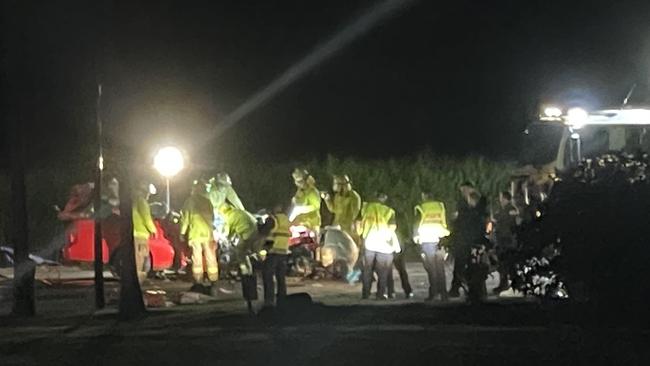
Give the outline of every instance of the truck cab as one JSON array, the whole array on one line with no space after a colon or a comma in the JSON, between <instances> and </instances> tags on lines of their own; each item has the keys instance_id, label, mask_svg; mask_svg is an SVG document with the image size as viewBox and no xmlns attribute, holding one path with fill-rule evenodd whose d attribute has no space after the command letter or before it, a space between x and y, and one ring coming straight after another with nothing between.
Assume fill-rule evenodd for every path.
<instances>
[{"instance_id":1,"label":"truck cab","mask_svg":"<svg viewBox=\"0 0 650 366\"><path fill-rule=\"evenodd\" d=\"M570 109L565 113L558 108L549 107L545 109L543 114L525 130L519 162L520 166L513 175L513 194L523 197L526 204L530 202L529 191L534 191L542 195L541 200L551 187L554 177L576 166L582 159L594 157L608 153L629 153L650 152L650 108L609 109L590 112L577 108Z\"/></svg>"}]
</instances>

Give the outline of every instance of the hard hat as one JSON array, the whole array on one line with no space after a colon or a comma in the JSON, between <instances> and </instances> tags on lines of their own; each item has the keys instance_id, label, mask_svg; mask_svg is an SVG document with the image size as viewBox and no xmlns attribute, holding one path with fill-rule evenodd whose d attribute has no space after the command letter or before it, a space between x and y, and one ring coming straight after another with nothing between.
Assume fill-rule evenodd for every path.
<instances>
[{"instance_id":1,"label":"hard hat","mask_svg":"<svg viewBox=\"0 0 650 366\"><path fill-rule=\"evenodd\" d=\"M216 181L218 184L230 186L232 185L232 182L230 177L227 173L223 172L216 174Z\"/></svg>"},{"instance_id":2,"label":"hard hat","mask_svg":"<svg viewBox=\"0 0 650 366\"><path fill-rule=\"evenodd\" d=\"M347 175L334 175L333 178L333 187L336 192L340 189L343 191L348 191L352 190L352 187L350 179Z\"/></svg>"},{"instance_id":3,"label":"hard hat","mask_svg":"<svg viewBox=\"0 0 650 366\"><path fill-rule=\"evenodd\" d=\"M388 196L385 192L381 191L376 191L374 195L375 199L380 202L384 203L387 201L388 197Z\"/></svg>"},{"instance_id":4,"label":"hard hat","mask_svg":"<svg viewBox=\"0 0 650 366\"><path fill-rule=\"evenodd\" d=\"M302 181L306 180L309 175L309 172L306 170L297 168L293 171L292 176L295 181Z\"/></svg>"},{"instance_id":5,"label":"hard hat","mask_svg":"<svg viewBox=\"0 0 650 366\"><path fill-rule=\"evenodd\" d=\"M205 181L206 180L199 178L201 179L195 179L192 183L192 188L195 192L203 194L209 192L209 183Z\"/></svg>"},{"instance_id":6,"label":"hard hat","mask_svg":"<svg viewBox=\"0 0 650 366\"><path fill-rule=\"evenodd\" d=\"M351 183L350 178L346 175L334 175L333 179L335 184L340 184L342 185L349 184Z\"/></svg>"},{"instance_id":7,"label":"hard hat","mask_svg":"<svg viewBox=\"0 0 650 366\"><path fill-rule=\"evenodd\" d=\"M139 193L149 194L150 187L149 183L145 181L139 181L136 186L136 191Z\"/></svg>"}]
</instances>

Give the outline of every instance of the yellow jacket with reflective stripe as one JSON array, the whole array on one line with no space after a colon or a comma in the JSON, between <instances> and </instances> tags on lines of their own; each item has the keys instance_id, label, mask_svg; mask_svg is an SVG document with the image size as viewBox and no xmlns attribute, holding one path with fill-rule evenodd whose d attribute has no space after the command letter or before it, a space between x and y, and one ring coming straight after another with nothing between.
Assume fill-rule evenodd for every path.
<instances>
[{"instance_id":1,"label":"yellow jacket with reflective stripe","mask_svg":"<svg viewBox=\"0 0 650 366\"><path fill-rule=\"evenodd\" d=\"M321 201L320 193L316 187L309 187L302 189L298 189L293 199L295 205L302 206L307 206L313 210L310 212L298 215L293 221L294 224L303 225L313 230L319 228L321 224L321 217L320 213Z\"/></svg>"},{"instance_id":2,"label":"yellow jacket with reflective stripe","mask_svg":"<svg viewBox=\"0 0 650 366\"><path fill-rule=\"evenodd\" d=\"M359 195L356 191L353 190L345 193L337 193L332 200L325 200L328 210L334 214L333 225L340 225L343 231L351 232L353 225L359 214L361 207L361 199Z\"/></svg>"},{"instance_id":3,"label":"yellow jacket with reflective stripe","mask_svg":"<svg viewBox=\"0 0 650 366\"><path fill-rule=\"evenodd\" d=\"M214 220L214 211L211 203L209 199L199 194L192 194L186 201L182 210L181 225L181 235L187 235L189 240L212 240L213 236L213 229L212 224Z\"/></svg>"},{"instance_id":4,"label":"yellow jacket with reflective stripe","mask_svg":"<svg viewBox=\"0 0 650 366\"><path fill-rule=\"evenodd\" d=\"M155 224L151 215L150 207L145 197L137 196L133 198L132 207L132 217L134 238L143 239L147 239L157 231Z\"/></svg>"},{"instance_id":5,"label":"yellow jacket with reflective stripe","mask_svg":"<svg viewBox=\"0 0 650 366\"><path fill-rule=\"evenodd\" d=\"M239 236L242 240L246 240L253 236L257 231L257 222L254 216L247 212L230 206L229 208L221 211L225 221L224 232L230 237L234 235Z\"/></svg>"},{"instance_id":6,"label":"yellow jacket with reflective stripe","mask_svg":"<svg viewBox=\"0 0 650 366\"><path fill-rule=\"evenodd\" d=\"M446 213L444 203L437 201L426 201L415 207L415 213L420 215L420 221L418 227L426 224L439 224L446 228L447 228Z\"/></svg>"},{"instance_id":7,"label":"yellow jacket with reflective stripe","mask_svg":"<svg viewBox=\"0 0 650 366\"><path fill-rule=\"evenodd\" d=\"M290 228L291 224L287 215L282 213L271 216L274 221L274 225L272 230L267 240L274 242L269 252L276 254L288 254L289 250Z\"/></svg>"},{"instance_id":8,"label":"yellow jacket with reflective stripe","mask_svg":"<svg viewBox=\"0 0 650 366\"><path fill-rule=\"evenodd\" d=\"M369 203L365 203L361 211L361 224L359 230L361 237L365 239L372 230L381 230L389 228L395 223L395 211L391 208L379 202L373 202Z\"/></svg>"}]
</instances>

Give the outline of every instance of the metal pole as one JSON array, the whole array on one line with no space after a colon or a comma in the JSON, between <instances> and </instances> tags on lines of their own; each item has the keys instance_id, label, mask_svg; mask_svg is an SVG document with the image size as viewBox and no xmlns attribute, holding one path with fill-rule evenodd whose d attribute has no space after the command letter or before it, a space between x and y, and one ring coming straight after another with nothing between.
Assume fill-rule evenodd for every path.
<instances>
[{"instance_id":1,"label":"metal pole","mask_svg":"<svg viewBox=\"0 0 650 366\"><path fill-rule=\"evenodd\" d=\"M102 130L102 123L100 109L101 105L102 85L98 83L98 91L96 109L97 135L98 143L98 154L95 178L94 199L94 216L95 220L94 227L94 265L95 297L95 304L97 309L101 309L105 307L103 267L103 252L101 222L101 190L103 167Z\"/></svg>"},{"instance_id":2,"label":"metal pole","mask_svg":"<svg viewBox=\"0 0 650 366\"><path fill-rule=\"evenodd\" d=\"M170 204L170 179L168 178L166 178L166 214L169 214L171 211Z\"/></svg>"},{"instance_id":3,"label":"metal pole","mask_svg":"<svg viewBox=\"0 0 650 366\"><path fill-rule=\"evenodd\" d=\"M20 316L35 316L35 294L34 287L35 265L29 258L28 223L26 200L25 169L24 164L24 139L23 126L17 121L12 121L13 132L9 141L11 145L11 179L12 237L14 245L14 299L13 314Z\"/></svg>"}]
</instances>

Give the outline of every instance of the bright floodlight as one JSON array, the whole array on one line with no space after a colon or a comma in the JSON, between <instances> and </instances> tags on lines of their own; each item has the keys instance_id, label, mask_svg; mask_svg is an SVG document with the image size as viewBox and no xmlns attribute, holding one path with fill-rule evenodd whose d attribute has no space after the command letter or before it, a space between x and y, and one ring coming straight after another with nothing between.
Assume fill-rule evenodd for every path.
<instances>
[{"instance_id":1,"label":"bright floodlight","mask_svg":"<svg viewBox=\"0 0 650 366\"><path fill-rule=\"evenodd\" d=\"M552 106L551 106L544 108L544 115L547 117L551 117L556 118L561 116L562 114L562 112L560 108Z\"/></svg>"},{"instance_id":2,"label":"bright floodlight","mask_svg":"<svg viewBox=\"0 0 650 366\"><path fill-rule=\"evenodd\" d=\"M584 109L580 108L570 108L567 113L567 123L575 128L580 128L587 121L588 117L588 113Z\"/></svg>"},{"instance_id":3,"label":"bright floodlight","mask_svg":"<svg viewBox=\"0 0 650 366\"><path fill-rule=\"evenodd\" d=\"M174 176L180 172L184 167L184 160L182 152L178 148L169 146L160 149L154 158L154 167L162 176L166 178L170 178Z\"/></svg>"}]
</instances>

